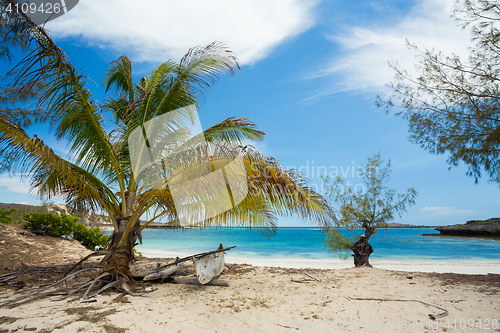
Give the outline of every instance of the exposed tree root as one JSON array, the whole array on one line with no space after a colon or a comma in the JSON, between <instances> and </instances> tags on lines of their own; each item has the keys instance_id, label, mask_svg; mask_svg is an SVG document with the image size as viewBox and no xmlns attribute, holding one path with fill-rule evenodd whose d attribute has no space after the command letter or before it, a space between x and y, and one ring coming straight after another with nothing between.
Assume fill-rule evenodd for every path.
<instances>
[{"instance_id":1,"label":"exposed tree root","mask_svg":"<svg viewBox=\"0 0 500 333\"><path fill-rule=\"evenodd\" d=\"M103 256L109 253L107 252L109 251L99 251L92 253L87 256L74 265L67 271L65 273L63 276L64 277L72 271L72 270L85 261L94 256Z\"/></svg>"},{"instance_id":2,"label":"exposed tree root","mask_svg":"<svg viewBox=\"0 0 500 333\"><path fill-rule=\"evenodd\" d=\"M24 271L20 271L9 273L5 273L7 274L0 275L0 283L5 283L12 280L16 279L17 277L27 273L29 271L25 270Z\"/></svg>"},{"instance_id":3,"label":"exposed tree root","mask_svg":"<svg viewBox=\"0 0 500 333\"><path fill-rule=\"evenodd\" d=\"M102 278L107 276L111 276L111 274L107 272L106 272L104 273L103 273L93 280L91 284L88 288L83 296L84 299L88 298L88 295L89 293L97 282L99 282Z\"/></svg>"},{"instance_id":4,"label":"exposed tree root","mask_svg":"<svg viewBox=\"0 0 500 333\"><path fill-rule=\"evenodd\" d=\"M73 290L68 294L61 298L60 300L63 300L77 293L90 285L93 281L89 281L85 283L77 288Z\"/></svg>"},{"instance_id":5,"label":"exposed tree root","mask_svg":"<svg viewBox=\"0 0 500 333\"><path fill-rule=\"evenodd\" d=\"M71 278L72 278L81 273L98 268L99 267L89 267L77 271L47 286L37 290L37 291L26 296L19 297L18 299L11 301L7 301L0 304L0 307L8 306L10 308L16 307L23 304L33 301L40 298L59 295L63 292L68 291L74 290L70 288L60 289L52 291L47 291L50 289Z\"/></svg>"}]
</instances>

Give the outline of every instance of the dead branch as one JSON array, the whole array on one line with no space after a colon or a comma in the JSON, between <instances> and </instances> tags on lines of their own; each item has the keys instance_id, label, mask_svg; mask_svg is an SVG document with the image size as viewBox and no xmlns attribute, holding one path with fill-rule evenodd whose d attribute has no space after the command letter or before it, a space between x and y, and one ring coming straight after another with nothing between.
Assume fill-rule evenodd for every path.
<instances>
[{"instance_id":1,"label":"dead branch","mask_svg":"<svg viewBox=\"0 0 500 333\"><path fill-rule=\"evenodd\" d=\"M414 300L394 299L388 299L368 298L356 298L346 297L350 300L364 300L383 301L387 301L408 302L418 302L428 306L434 307L443 311L445 311L444 312L435 316L430 314L429 317L432 319L437 319L442 318L448 315L448 310L445 309L435 305L418 300Z\"/></svg>"}]
</instances>

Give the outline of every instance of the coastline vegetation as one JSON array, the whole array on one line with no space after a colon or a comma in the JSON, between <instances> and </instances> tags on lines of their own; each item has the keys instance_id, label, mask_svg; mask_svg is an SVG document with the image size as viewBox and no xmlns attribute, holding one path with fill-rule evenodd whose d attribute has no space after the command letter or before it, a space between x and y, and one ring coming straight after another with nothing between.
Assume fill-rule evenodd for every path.
<instances>
[{"instance_id":1,"label":"coastline vegetation","mask_svg":"<svg viewBox=\"0 0 500 333\"><path fill-rule=\"evenodd\" d=\"M362 178L365 184L364 191L358 191L347 184L344 179L337 177L332 181L329 177L324 178L327 195L340 205L339 211L340 215L339 225L351 230L358 229L364 229L364 234L350 237L340 233L338 229L333 228L327 232L325 242L327 247L332 251L340 251L341 257L346 258L351 251L354 258L355 267L371 266L369 262L369 256L373 253L373 249L369 242L370 237L377 232L377 228L387 227L387 222L393 219L395 214L400 216L407 211L407 207L414 204L418 192L413 188L409 188L405 194L396 194L395 190L387 188L386 184L390 179L391 166L389 161L384 167L380 153L369 157L367 163L363 168Z\"/></svg>"},{"instance_id":2,"label":"coastline vegetation","mask_svg":"<svg viewBox=\"0 0 500 333\"><path fill-rule=\"evenodd\" d=\"M76 224L81 218L74 216L69 216L63 213L59 214L53 213L41 213L36 212L32 213L27 213L23 214L24 221L23 226L30 231L49 235L57 237L71 237L79 242L87 248L94 251L102 250L106 248L108 244L108 235L102 234L99 228L88 228L82 224Z\"/></svg>"},{"instance_id":3,"label":"coastline vegetation","mask_svg":"<svg viewBox=\"0 0 500 333\"><path fill-rule=\"evenodd\" d=\"M400 67L397 62L391 64L395 74L395 80L388 85L392 91L392 97L387 99L378 97L376 103L380 107L384 107L387 112L397 109L395 114L407 120L409 124L410 140L431 153L438 154L449 154L448 162L450 166L456 166L463 162L468 168L467 175L473 177L476 183L485 172L491 181L500 185L500 136L498 135L500 126L499 108L500 98L500 37L500 7L497 1L485 0L459 0L455 3L453 16L463 27L471 30L473 44L467 57L460 57L454 53L448 55L408 41L409 48L413 49L420 60L415 66L416 75L412 75L412 71Z\"/></svg>"}]
</instances>

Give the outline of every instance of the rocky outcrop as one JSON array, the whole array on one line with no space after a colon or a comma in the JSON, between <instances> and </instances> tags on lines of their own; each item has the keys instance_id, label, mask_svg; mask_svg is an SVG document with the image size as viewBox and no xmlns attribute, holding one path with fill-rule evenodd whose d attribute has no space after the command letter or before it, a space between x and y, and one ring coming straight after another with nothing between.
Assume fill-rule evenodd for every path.
<instances>
[{"instance_id":1,"label":"rocky outcrop","mask_svg":"<svg viewBox=\"0 0 500 333\"><path fill-rule=\"evenodd\" d=\"M470 236L493 237L500 237L500 218L493 218L486 220L482 221L476 220L467 221L467 224L460 224L449 226L438 227L434 229L439 231L441 235L456 236Z\"/></svg>"}]
</instances>

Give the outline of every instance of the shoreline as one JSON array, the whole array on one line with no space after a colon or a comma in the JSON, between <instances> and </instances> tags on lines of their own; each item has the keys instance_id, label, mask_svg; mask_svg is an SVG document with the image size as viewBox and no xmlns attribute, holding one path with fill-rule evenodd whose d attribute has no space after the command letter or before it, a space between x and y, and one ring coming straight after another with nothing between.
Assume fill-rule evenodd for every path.
<instances>
[{"instance_id":1,"label":"shoreline","mask_svg":"<svg viewBox=\"0 0 500 333\"><path fill-rule=\"evenodd\" d=\"M369 261L374 268L393 271L433 273L451 273L475 275L500 274L500 261L496 260L488 260L484 259L478 260L471 259L467 260L441 260L431 259L427 260L417 259L396 260L392 259L384 259L374 258ZM343 260L339 258L306 259L294 258L266 258L246 257L239 255L232 255L229 250L226 254L226 263L231 264L242 264L251 265L257 267L280 268L313 269L332 270L354 268L352 259ZM149 249L138 249L146 258L164 258L187 257L195 253L178 253Z\"/></svg>"}]
</instances>

